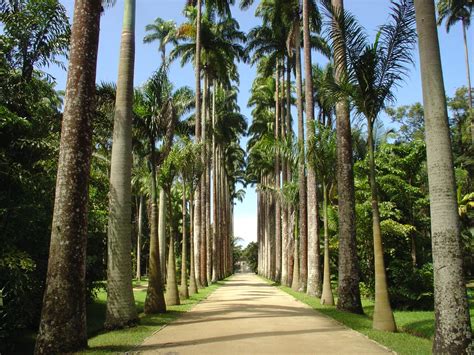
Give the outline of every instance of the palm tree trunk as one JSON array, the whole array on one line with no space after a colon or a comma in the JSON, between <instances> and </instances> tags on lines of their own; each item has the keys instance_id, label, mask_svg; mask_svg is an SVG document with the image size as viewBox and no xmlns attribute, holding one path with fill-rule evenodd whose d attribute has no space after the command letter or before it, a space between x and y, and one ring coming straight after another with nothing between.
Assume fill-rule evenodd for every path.
<instances>
[{"instance_id":1,"label":"palm tree trunk","mask_svg":"<svg viewBox=\"0 0 474 355\"><path fill-rule=\"evenodd\" d=\"M471 143L474 147L474 114L472 111L472 104L473 100L472 93L472 89L470 75L469 53L468 49L467 34L467 26L466 19L462 17L462 22L463 36L465 53L466 69L468 89L468 98L469 102L468 103L470 111L471 125Z\"/></svg>"},{"instance_id":2,"label":"palm tree trunk","mask_svg":"<svg viewBox=\"0 0 474 355\"><path fill-rule=\"evenodd\" d=\"M161 275L166 275L166 257L167 253L166 242L166 200L167 198L164 189L160 188L159 192L158 211L158 236L159 254L161 270Z\"/></svg>"},{"instance_id":3,"label":"palm tree trunk","mask_svg":"<svg viewBox=\"0 0 474 355\"><path fill-rule=\"evenodd\" d=\"M111 163L110 186L110 200L108 234L107 307L105 327L109 329L114 328L120 328L138 322L138 317L132 288L131 261L131 179L132 157L132 118L135 41L135 0L125 0L118 79L115 110Z\"/></svg>"},{"instance_id":4,"label":"palm tree trunk","mask_svg":"<svg viewBox=\"0 0 474 355\"><path fill-rule=\"evenodd\" d=\"M276 192L275 195L275 281L280 282L281 280L281 269L282 261L281 254L282 250L281 245L281 214L280 191L280 156L277 149L275 160L274 172L275 176L275 188ZM280 66L278 61L276 71L276 80L275 105L276 103L275 112L275 140L277 143L280 139L280 125L281 117L280 90L281 92L280 83Z\"/></svg>"},{"instance_id":5,"label":"palm tree trunk","mask_svg":"<svg viewBox=\"0 0 474 355\"><path fill-rule=\"evenodd\" d=\"M138 226L137 245L137 251L136 256L137 260L136 269L136 277L140 282L141 278L141 242L143 235L144 220L145 204L145 199L143 195L140 195L139 200Z\"/></svg>"},{"instance_id":6,"label":"palm tree trunk","mask_svg":"<svg viewBox=\"0 0 474 355\"><path fill-rule=\"evenodd\" d=\"M207 115L208 79L208 74L204 70L204 81L202 105L201 138L203 145L202 153L201 157L204 169L201 178L201 215L200 250L200 281L201 287L207 287L207 220L206 216L207 212L207 183L206 179L208 167L207 162L207 155L208 153L206 137L207 133L206 131Z\"/></svg>"},{"instance_id":7,"label":"palm tree trunk","mask_svg":"<svg viewBox=\"0 0 474 355\"><path fill-rule=\"evenodd\" d=\"M369 178L371 193L371 201L373 221L373 233L375 273L375 304L373 318L373 329L395 332L396 326L391 307L390 302L386 277L386 271L384 261L379 209L377 189L375 175L375 164L373 134L373 119L368 118L368 143L369 165Z\"/></svg>"},{"instance_id":8,"label":"palm tree trunk","mask_svg":"<svg viewBox=\"0 0 474 355\"><path fill-rule=\"evenodd\" d=\"M211 282L214 283L218 281L218 251L217 242L219 233L218 214L218 202L217 179L217 160L218 154L217 150L215 133L216 119L216 94L217 86L216 80L214 80L213 85L212 110L212 126L213 130L212 143L212 152L213 156L212 163L212 195L213 203L212 201L213 212L213 226L212 233L213 231L212 242L212 273Z\"/></svg>"},{"instance_id":9,"label":"palm tree trunk","mask_svg":"<svg viewBox=\"0 0 474 355\"><path fill-rule=\"evenodd\" d=\"M417 28L419 40L419 51L425 115L425 130L429 187L434 278L435 320L435 332L433 346L433 354L467 354L472 340L472 335L463 269L463 259L460 238L459 218L457 210L455 183L445 95L438 39L435 18L434 0L416 0L415 5Z\"/></svg>"},{"instance_id":10,"label":"palm tree trunk","mask_svg":"<svg viewBox=\"0 0 474 355\"><path fill-rule=\"evenodd\" d=\"M308 295L320 297L321 293L320 253L319 232L317 210L316 175L314 169L308 163L307 172L307 196L308 250L308 268L307 291ZM304 54L305 76L305 102L306 120L307 142L311 141L314 135L314 130L312 126L314 122L313 86L312 77L311 42L310 41L309 16L309 0L303 0L303 32Z\"/></svg>"},{"instance_id":11,"label":"palm tree trunk","mask_svg":"<svg viewBox=\"0 0 474 355\"><path fill-rule=\"evenodd\" d=\"M35 348L35 354L67 353L76 351L87 346L85 281L87 234L87 202L92 142L91 122L94 115L94 101L97 55L99 35L101 4L98 0L76 0L74 7L74 20L71 36L71 48L62 125L59 158L47 275L38 336Z\"/></svg>"},{"instance_id":12,"label":"palm tree trunk","mask_svg":"<svg viewBox=\"0 0 474 355\"><path fill-rule=\"evenodd\" d=\"M323 182L323 202L324 224L324 269L323 286L321 300L321 304L325 305L334 306L334 301L333 294L331 288L330 261L329 254L329 246L328 223L328 193L327 184Z\"/></svg>"},{"instance_id":13,"label":"palm tree trunk","mask_svg":"<svg viewBox=\"0 0 474 355\"><path fill-rule=\"evenodd\" d=\"M195 84L196 88L195 93L195 138L198 143L201 141L201 80L200 76L201 74L201 33L202 11L202 0L197 0L196 9L197 7L196 30L196 40L195 63ZM195 262L195 270L197 286L201 287L200 278L201 280L201 252L200 248L201 238L201 187L199 181L195 192L194 225L194 240L195 252L194 256Z\"/></svg>"},{"instance_id":14,"label":"palm tree trunk","mask_svg":"<svg viewBox=\"0 0 474 355\"><path fill-rule=\"evenodd\" d=\"M339 280L338 289L338 299L337 308L349 312L363 314L360 296L359 283L359 269L357 257L356 239L354 182L352 152L352 145L349 102L345 99L341 99L336 105L337 159L337 177L339 200L338 198L339 218L339 259L338 276ZM340 53L335 53L334 60L336 81L339 81L346 70L345 54L345 50ZM332 6L343 11L343 0L331 0Z\"/></svg>"},{"instance_id":15,"label":"palm tree trunk","mask_svg":"<svg viewBox=\"0 0 474 355\"><path fill-rule=\"evenodd\" d=\"M180 304L176 273L176 265L175 242L175 238L173 228L173 224L170 222L173 221L172 210L172 202L171 187L167 191L168 208L169 218L170 223L168 224L169 228L169 241L168 256L167 277L165 298L167 306L178 305Z\"/></svg>"},{"instance_id":16,"label":"palm tree trunk","mask_svg":"<svg viewBox=\"0 0 474 355\"><path fill-rule=\"evenodd\" d=\"M183 190L182 199L182 244L181 267L181 281L180 290L181 296L185 299L189 298L189 294L187 282L188 275L187 272L187 246L186 223L187 210L186 197L186 182L183 176L183 182L182 186Z\"/></svg>"},{"instance_id":17,"label":"palm tree trunk","mask_svg":"<svg viewBox=\"0 0 474 355\"><path fill-rule=\"evenodd\" d=\"M209 140L207 144L208 148L207 162L206 181L206 240L207 264L206 268L207 284L212 284L212 267L213 257L212 253L213 237L211 230L211 167L211 154L213 153L210 148Z\"/></svg>"},{"instance_id":18,"label":"palm tree trunk","mask_svg":"<svg viewBox=\"0 0 474 355\"><path fill-rule=\"evenodd\" d=\"M300 270L299 275L299 283L300 281L299 291L306 291L307 274L307 247L308 243L307 228L307 194L305 168L305 148L303 108L302 87L302 79L301 56L300 40L299 29L296 36L296 84L297 100L298 122L298 137L299 159L298 163L299 199L299 244L300 242L299 253L300 258L299 263Z\"/></svg>"},{"instance_id":19,"label":"palm tree trunk","mask_svg":"<svg viewBox=\"0 0 474 355\"><path fill-rule=\"evenodd\" d=\"M292 224L293 230L292 237L294 242L293 243L293 267L292 288L293 290L298 291L300 287L300 258L298 257L299 253L299 245L298 241L297 234L295 231L296 227L296 223L294 221ZM296 214L294 210L292 214L292 219L294 220L296 216Z\"/></svg>"},{"instance_id":20,"label":"palm tree trunk","mask_svg":"<svg viewBox=\"0 0 474 355\"><path fill-rule=\"evenodd\" d=\"M194 251L195 247L193 235L193 220L194 216L193 212L193 205L194 197L192 192L191 191L190 201L190 205L189 203L190 209L190 261L189 290L189 294L192 295L198 293L198 289L196 281L195 270L194 255Z\"/></svg>"},{"instance_id":21,"label":"palm tree trunk","mask_svg":"<svg viewBox=\"0 0 474 355\"><path fill-rule=\"evenodd\" d=\"M150 225L150 240L148 277L149 279L144 307L145 314L149 314L162 313L166 312L166 307L163 290L163 277L160 256L160 251L164 246L160 244L158 237L158 214L156 176L156 165L154 140L151 140L150 144L151 154L150 160L151 170L151 202Z\"/></svg>"}]
</instances>

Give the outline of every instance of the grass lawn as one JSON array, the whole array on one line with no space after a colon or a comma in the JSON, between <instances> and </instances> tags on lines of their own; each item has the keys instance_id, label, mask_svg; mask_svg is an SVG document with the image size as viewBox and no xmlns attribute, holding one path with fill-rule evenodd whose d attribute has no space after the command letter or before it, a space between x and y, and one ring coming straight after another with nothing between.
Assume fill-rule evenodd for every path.
<instances>
[{"instance_id":1,"label":"grass lawn","mask_svg":"<svg viewBox=\"0 0 474 355\"><path fill-rule=\"evenodd\" d=\"M214 291L224 283L219 282L204 289L200 289L198 293L183 301L181 305L167 307L168 311L164 314L152 315L145 315L142 313L146 294L146 289L134 292L137 308L140 313L140 322L138 326L130 328L106 332L101 332L102 326L105 319L106 301L106 293L100 293L96 302L88 309L88 313L89 349L85 350L82 354L97 354L126 352L142 342L146 338L163 326L178 318L181 314L190 310L193 306L209 296Z\"/></svg>"},{"instance_id":2,"label":"grass lawn","mask_svg":"<svg viewBox=\"0 0 474 355\"><path fill-rule=\"evenodd\" d=\"M138 326L131 328L106 332L103 329L106 311L106 293L103 289L99 292L95 301L87 306L87 323L89 342L88 340L89 348L80 354L100 354L126 352L142 342L146 338L163 326L178 318L182 314L207 297L220 286L224 283L222 281L200 290L199 293L192 296L188 300L183 300L181 305L167 307L168 312L164 314L154 315L145 315L142 313L146 294L146 288L133 291L137 308L140 314L140 322ZM15 348L12 354L32 354L34 348L36 333L32 331L25 330L15 338ZM139 282L134 280L134 287L147 285L147 281L143 279Z\"/></svg>"},{"instance_id":3,"label":"grass lawn","mask_svg":"<svg viewBox=\"0 0 474 355\"><path fill-rule=\"evenodd\" d=\"M307 296L305 293L297 292L288 287L282 286L278 286L279 288L323 314L328 316L363 334L396 352L401 355L405 354L409 355L416 354L431 354L432 340L434 332L434 313L431 311L395 311L394 314L398 329L398 333L389 333L372 329L372 317L374 305L372 300L362 300L365 315L358 315L336 310L335 307L321 305L319 298ZM470 283L468 287L471 320L471 324L474 324L474 283Z\"/></svg>"}]
</instances>

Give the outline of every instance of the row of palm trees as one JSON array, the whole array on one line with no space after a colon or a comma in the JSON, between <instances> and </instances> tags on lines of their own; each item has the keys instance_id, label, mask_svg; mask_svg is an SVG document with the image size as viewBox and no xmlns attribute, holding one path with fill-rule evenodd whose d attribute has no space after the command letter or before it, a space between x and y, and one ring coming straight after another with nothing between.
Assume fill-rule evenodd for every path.
<instances>
[{"instance_id":1,"label":"row of palm trees","mask_svg":"<svg viewBox=\"0 0 474 355\"><path fill-rule=\"evenodd\" d=\"M245 154L237 142L247 126L236 105L237 62L251 56L258 69L250 103L253 107L252 139L249 144L248 176L258 184L259 273L314 295L323 295L324 303L331 304L332 297L329 279L327 234L325 240L325 273L320 268L317 185L323 186L323 202L334 184L334 177L320 171L327 169L326 157L337 156L337 190L339 205L339 262L338 309L362 313L358 281L355 233L355 213L350 116L350 103L368 119L369 151L373 151L370 131L380 111L392 97L392 89L404 75L414 41L414 14L411 0L393 1L391 23L382 27L375 43L369 43L363 29L351 15L343 10L343 0L322 1L327 20L328 42L319 35L323 20L314 1L262 0L256 10L263 23L250 32L247 48L243 47L244 38L230 12L234 0L187 1L188 22L178 27L160 20L149 26L148 42L158 39L164 65L147 84L160 102L147 102L146 91L133 95L135 0L125 0L125 5L110 173L110 203L108 237L108 297L106 327L113 328L134 324L138 319L134 305L131 281L131 198L134 104L142 107L141 121L149 121L151 129L142 135L145 146L143 158L149 161L150 236L149 283L145 308L146 313L164 312L167 304L178 303L174 233L169 231L168 264L165 268L165 227L165 212L177 185L181 183L182 215L182 272L181 293L186 296L187 258L189 262L190 293L231 273L232 200L239 196L235 183L242 178ZM87 345L85 314L85 280L87 193L91 156L91 124L94 114L95 78L100 15L103 3L99 0L76 0L62 132L47 281L36 353L71 352ZM438 353L467 351L471 336L462 268L449 137L443 88L433 0L415 0L426 117L426 132L430 186L437 322L434 349ZM166 62L180 57L183 63L193 61L195 70L194 121L195 145L185 140L179 145L173 145L179 115L177 101L165 78ZM385 279L374 170L371 163L371 177L377 293L373 327L386 330L395 330ZM333 66L313 73L311 56L314 48L330 58ZM296 102L298 138L293 137L291 107ZM165 52L168 42L175 45L168 59ZM240 6L247 9L254 1L241 0ZM328 222L326 202L322 210L324 223ZM292 72L295 78L296 99L292 95ZM166 300L163 290L165 270L167 274ZM315 122L314 103L321 109ZM191 235L188 259L186 237ZM162 125L161 137L153 127ZM302 47L304 55L304 72L301 55ZM161 90L169 94L156 95Z\"/></svg>"},{"instance_id":2,"label":"row of palm trees","mask_svg":"<svg viewBox=\"0 0 474 355\"><path fill-rule=\"evenodd\" d=\"M258 67L250 101L253 119L250 129L248 174L251 180L257 184L259 274L296 289L320 297L323 304L334 304L330 281L327 229L328 225L327 195L337 191L339 230L338 309L362 314L358 278L358 267L355 237L355 211L350 116L351 108L367 119L369 168L368 177L371 193L375 271L375 303L373 328L387 331L397 331L390 303L384 261L374 155L374 127L380 112L394 99L394 90L407 74L418 32L420 49L425 38L421 37L423 21L419 20L415 31L415 8L412 1L392 1L390 20L380 27L374 42L370 42L364 29L351 14L343 9L343 0L321 1L327 43L319 36L322 19L313 1L273 1L260 1L256 14L263 24L250 31L248 47ZM435 265L447 259L438 248L443 243L455 246L448 257L457 260L457 274L448 281L444 272L435 271L435 300L438 315L450 308L458 316L437 318L434 352L465 352L470 341L470 322L467 316L466 290L462 276L458 226L455 221L456 207L447 205L448 197L443 211L448 214L431 221ZM324 70L312 66L311 55L315 48L330 58L330 65ZM438 154L435 159L443 162L446 182L453 177L452 159ZM418 18L423 10L431 13L432 1L415 1ZM291 107L295 102L297 115L297 138L292 138ZM445 105L444 114L437 117L444 131L430 132L448 138ZM461 286L452 291L449 302L440 295L452 281ZM427 69L425 63L422 77L424 93L434 89L427 84L428 76L433 67ZM466 330L463 336L448 338L448 330L460 325ZM432 185L442 175L433 165L429 174ZM420 53L420 62L439 57L439 48L437 53ZM320 228L324 234L324 263L320 259ZM432 210L441 197L434 190L430 195ZM304 51L304 92L302 82L301 45ZM445 240L438 231L440 219L445 223ZM332 165L337 159L337 175L331 177L334 167L325 159L332 159ZM448 1L444 6L452 10L461 3ZM450 142L444 141L437 144L450 152ZM454 182L443 187L454 193ZM316 122L314 113L315 102L320 113ZM444 95L437 98L438 103L446 101ZM433 147L427 131L427 145ZM424 33L436 34L435 27ZM425 104L435 104L427 98L425 93ZM302 120L306 113L306 131ZM323 228L317 225L320 219L324 222ZM438 80L438 89L442 88L442 80ZM292 71L296 82L290 82ZM458 307L454 307L455 300L459 301Z\"/></svg>"},{"instance_id":3,"label":"row of palm trees","mask_svg":"<svg viewBox=\"0 0 474 355\"><path fill-rule=\"evenodd\" d=\"M237 106L237 89L232 85L239 80L235 62L246 58L241 44L245 38L224 2L208 2L203 15L200 3L186 8L187 22L179 27L159 19L149 26L145 43L158 40L163 62L161 67L143 87L134 91L133 87L135 32L135 0L125 0L118 81L115 94L114 124L110 162L110 200L108 234L107 281L108 296L105 328L111 329L134 325L138 320L132 289L131 247L132 183L138 200L139 232L143 233L144 210L149 206L150 234L148 269L149 282L144 310L146 314L165 312L167 305L179 304L180 297L187 297L199 289L232 273L232 240L233 200L242 196L235 188L237 181L242 179L245 154L237 142L248 127ZM35 353L59 353L73 351L87 346L85 308L85 256L88 176L91 158L91 124L94 114L96 59L84 65L87 57L96 58L101 1L79 0L75 2L75 11L63 126L62 150L50 253L47 286ZM169 62L180 57L183 64L194 60L197 73L197 90L195 95L187 87L174 91L167 75ZM175 240L172 200L177 191L181 196L181 293L177 288ZM179 120L192 106L194 100L195 114L185 122ZM196 143L189 142L189 129L194 124ZM174 43L175 47L168 58L165 51L167 43ZM135 154L134 178L132 181L132 154ZM163 261L168 248L168 262ZM169 236L166 243L165 228Z\"/></svg>"}]
</instances>

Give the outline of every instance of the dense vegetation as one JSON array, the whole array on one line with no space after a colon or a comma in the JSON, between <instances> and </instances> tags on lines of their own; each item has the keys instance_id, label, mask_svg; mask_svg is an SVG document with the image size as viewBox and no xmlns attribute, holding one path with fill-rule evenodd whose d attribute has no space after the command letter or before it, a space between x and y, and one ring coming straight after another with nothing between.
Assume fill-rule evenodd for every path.
<instances>
[{"instance_id":1,"label":"dense vegetation","mask_svg":"<svg viewBox=\"0 0 474 355\"><path fill-rule=\"evenodd\" d=\"M355 313L367 312L360 299L375 300L374 329L395 330L398 310L441 311L446 304L435 303L435 293L450 281L436 274L435 262L454 260L459 279L474 279L474 117L470 84L459 87L451 98L442 95L448 117L435 115L429 101L396 107L396 88L402 84L413 59L416 36L415 19L430 0L392 1L390 20L380 28L375 42L351 13L342 9L342 0L300 1L265 0L258 3L256 14L259 24L245 35L230 12L235 1L186 1L185 22L180 24L158 18L146 27L145 42L160 48L161 64L145 84L133 89L134 0L126 0L119 82L95 84L95 62L88 63L87 76L74 76L74 65L87 58L69 49L70 43L84 45L80 29L96 28L87 39L96 51L99 15L115 1L81 0L75 3L88 9L72 28L59 0L0 0L0 239L0 352L14 352L13 335L24 329L36 331L41 323L36 353L74 352L87 344L85 306L109 293L104 327L113 329L134 325L139 320L132 290L132 272L139 281L145 274L150 279L140 307L148 316L162 312L233 273L236 261L246 259L252 270L285 286L316 296L326 305L334 304L335 293L338 309ZM456 208L446 208L459 228L452 239L437 239L439 227L429 214L438 201L431 190L437 173L430 162L434 135L430 129L433 117L449 122L450 144L442 144L454 162L446 169L456 180L451 192ZM458 323L453 325L437 316L434 352L465 352L472 337L464 281L450 291L456 296ZM245 196L238 186L257 185L258 240L243 249L233 232L233 205ZM239 77L237 62L248 62L258 68L248 104L253 113L249 127L237 103ZM464 30L469 26L473 5L467 1L438 1L439 20L449 27L460 20ZM170 62L193 63L196 74L196 87L175 87L169 73ZM56 91L54 79L48 73L48 65L63 65L70 61L67 92ZM69 307L50 313L52 289L62 289ZM67 161L81 161L87 176L72 178ZM454 342L442 336L454 326L464 330ZM61 326L63 319L75 315L74 334ZM75 101L74 85L87 78L87 87ZM441 255L436 247L456 245L453 254ZM314 64L310 56L317 51L326 57L322 63ZM250 136L246 152L240 145L241 137ZM254 1L240 1L243 10L251 6ZM73 107L80 99L82 111ZM69 219L63 217L73 204ZM76 307L69 301L77 294Z\"/></svg>"}]
</instances>

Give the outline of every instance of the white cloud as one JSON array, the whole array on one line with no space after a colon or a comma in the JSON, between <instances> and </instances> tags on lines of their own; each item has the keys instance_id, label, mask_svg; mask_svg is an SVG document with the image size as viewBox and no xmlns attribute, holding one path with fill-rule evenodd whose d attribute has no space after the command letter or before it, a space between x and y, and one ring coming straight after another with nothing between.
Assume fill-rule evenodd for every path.
<instances>
[{"instance_id":1,"label":"white cloud","mask_svg":"<svg viewBox=\"0 0 474 355\"><path fill-rule=\"evenodd\" d=\"M244 246L244 247L251 242L257 242L257 217L249 215L237 215L237 213L234 217L234 235L244 240L239 243Z\"/></svg>"}]
</instances>

